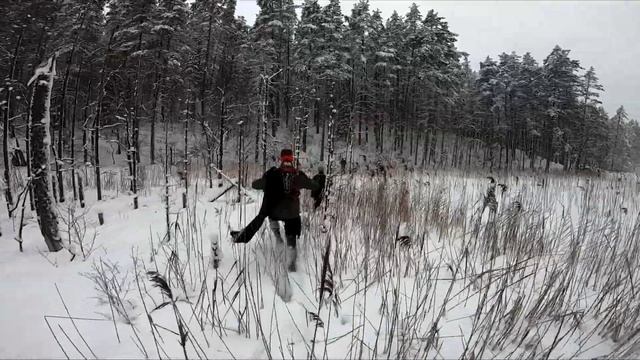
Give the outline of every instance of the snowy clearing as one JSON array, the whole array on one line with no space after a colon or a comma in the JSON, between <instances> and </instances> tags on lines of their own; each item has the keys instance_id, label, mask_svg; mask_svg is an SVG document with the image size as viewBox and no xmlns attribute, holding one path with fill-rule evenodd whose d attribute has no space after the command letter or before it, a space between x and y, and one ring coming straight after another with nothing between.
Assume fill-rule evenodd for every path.
<instances>
[{"instance_id":1,"label":"snowy clearing","mask_svg":"<svg viewBox=\"0 0 640 360\"><path fill-rule=\"evenodd\" d=\"M97 205L90 190L85 210L76 205L57 204L65 243L76 255L72 262L70 252L48 253L35 219L27 211L22 254L11 230L15 226L5 217L2 223L4 241L0 243L0 287L3 291L0 358L297 358L313 356L319 358L483 358L635 356L638 342L636 326L638 296L635 288L638 278L637 186L629 179L514 176L498 179L495 201L486 197L489 180L481 176L451 172L427 174L392 174L388 178L359 175L335 178L334 193L324 223L321 213L305 213L297 271L286 278L281 249L277 248L267 226L247 245L231 245L227 234L252 218L260 203L243 195L240 204L235 190L210 203L226 187L207 189L205 180L194 181L188 209L181 209L181 192L173 188L170 204L171 230L167 240L162 188L145 187L138 210L131 210L131 198L116 195L115 188L106 186L107 199ZM323 261L329 239L329 272L325 271L324 292L319 293ZM155 286L147 274L151 270L167 281L168 293ZM103 212L105 224L99 227L97 212ZM290 292L289 303L276 293ZM215 252L219 254L219 268L214 268Z\"/></svg>"}]
</instances>

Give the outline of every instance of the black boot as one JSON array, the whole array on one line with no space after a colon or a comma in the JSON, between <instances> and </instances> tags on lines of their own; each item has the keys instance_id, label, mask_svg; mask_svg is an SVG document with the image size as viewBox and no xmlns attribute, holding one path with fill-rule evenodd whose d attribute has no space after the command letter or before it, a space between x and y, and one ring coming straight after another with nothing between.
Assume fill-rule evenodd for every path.
<instances>
[{"instance_id":1,"label":"black boot","mask_svg":"<svg viewBox=\"0 0 640 360\"><path fill-rule=\"evenodd\" d=\"M287 249L286 253L287 261L287 268L289 272L296 272L297 268L296 264L297 260L297 249L294 247L288 246Z\"/></svg>"},{"instance_id":2,"label":"black boot","mask_svg":"<svg viewBox=\"0 0 640 360\"><path fill-rule=\"evenodd\" d=\"M295 235L287 235L287 248L286 255L288 270L290 272L296 272L296 268L297 254L296 244L297 236Z\"/></svg>"}]
</instances>

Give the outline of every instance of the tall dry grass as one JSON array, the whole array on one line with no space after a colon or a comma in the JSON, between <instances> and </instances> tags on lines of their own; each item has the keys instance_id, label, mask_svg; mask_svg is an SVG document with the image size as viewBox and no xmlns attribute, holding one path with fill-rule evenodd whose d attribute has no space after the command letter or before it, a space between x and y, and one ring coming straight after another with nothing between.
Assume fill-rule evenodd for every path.
<instances>
[{"instance_id":1,"label":"tall dry grass","mask_svg":"<svg viewBox=\"0 0 640 360\"><path fill-rule=\"evenodd\" d=\"M156 305L143 307L148 319L163 311L174 311L177 327L171 331L156 328L152 320L136 325L150 334L163 334L165 341L153 336L156 354L166 354L166 337L177 336L186 357L210 358L221 345L229 357L244 350L231 347L228 342L238 336L258 340L263 346L262 356L270 358L488 358L581 358L587 356L635 357L640 349L639 238L640 232L638 186L632 179L526 175L496 176L495 206L486 207L488 181L486 174L457 172L413 173L397 172L385 178L362 175L336 176L326 216L308 212L299 247L299 274L289 277L288 285L294 300L286 304L270 290L283 278L282 253L265 229L247 246L233 246L224 238L207 238L211 231L227 235L230 225L251 217L250 202L221 202L214 214L206 213L196 201L203 192L195 192L189 207L174 214L171 242L150 238L152 254L133 254L139 303ZM145 272L161 275L171 293L171 308L151 310L167 296L150 292ZM148 169L145 190L162 183L162 172ZM123 180L114 180L112 187L118 189ZM110 283L118 284L118 278L107 278ZM207 176L193 171L194 178ZM214 256L220 266L212 266Z\"/></svg>"}]
</instances>

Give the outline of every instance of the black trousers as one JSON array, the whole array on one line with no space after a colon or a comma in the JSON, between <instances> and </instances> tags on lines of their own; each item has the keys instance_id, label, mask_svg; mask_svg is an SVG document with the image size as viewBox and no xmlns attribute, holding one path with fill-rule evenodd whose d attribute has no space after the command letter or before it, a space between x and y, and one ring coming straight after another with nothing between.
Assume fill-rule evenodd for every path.
<instances>
[{"instance_id":1,"label":"black trousers","mask_svg":"<svg viewBox=\"0 0 640 360\"><path fill-rule=\"evenodd\" d=\"M279 222L282 221L284 224L285 235L287 242L287 246L296 248L297 239L301 233L301 219L298 215L298 217L292 219L276 220L278 219L269 218L270 227L275 236L277 237L278 241L283 241L280 233L280 226Z\"/></svg>"}]
</instances>

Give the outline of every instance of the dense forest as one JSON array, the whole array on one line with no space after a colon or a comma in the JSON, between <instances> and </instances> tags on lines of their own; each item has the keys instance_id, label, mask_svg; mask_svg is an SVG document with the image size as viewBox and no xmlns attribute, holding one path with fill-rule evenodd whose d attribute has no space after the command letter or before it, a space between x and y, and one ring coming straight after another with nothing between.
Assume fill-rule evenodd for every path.
<instances>
[{"instance_id":1,"label":"dense forest","mask_svg":"<svg viewBox=\"0 0 640 360\"><path fill-rule=\"evenodd\" d=\"M296 151L305 151L311 137L320 145L320 161L326 158L336 142L347 148L370 146L382 154L391 154L420 167L480 167L505 170L536 169L547 172L553 162L567 171L632 171L640 164L640 125L628 117L622 105L613 116L602 108L598 99L603 90L594 69L570 57L570 50L556 46L540 64L530 54L502 53L496 59L487 57L474 72L466 54L456 49L456 35L435 9L422 13L414 3L405 15L394 12L386 21L368 0L360 0L345 17L337 0L322 6L315 0L306 0L300 5L290 0L258 0L260 11L253 26L235 15L236 0L38 0L3 0L0 22L0 72L4 78L0 92L3 138L4 178L11 203L10 166L22 164L33 86L28 83L38 65L55 55L58 68L51 101L51 142L58 182L79 164L92 165L99 174L99 142L114 142L127 161L135 189L137 166L162 162L156 140L162 133L161 123L191 123L184 130L204 133L204 145L184 151L222 169L224 157L237 156L225 143L242 135L248 144L242 150L250 160L265 166L276 150L273 140L281 130L294 135ZM481 159L472 163L472 154Z\"/></svg>"},{"instance_id":2,"label":"dense forest","mask_svg":"<svg viewBox=\"0 0 640 360\"><path fill-rule=\"evenodd\" d=\"M462 51L462 36L435 10L414 5L383 16L373 0L357 0L349 11L336 0L259 0L255 24L238 15L243 0L0 0L0 169L0 319L0 358L118 359L606 359L640 358L640 124L619 104L605 112L602 102L606 74L574 58L578 50L614 64L640 53L640 45L627 40L639 36L640 5L614 1L562 6L542 2L511 12L503 2L464 3L456 15L478 31L483 47L519 41L530 49L544 37L543 54L517 53L468 54ZM550 25L537 37L527 38L509 23ZM546 41L550 36L578 44L574 51ZM628 77L618 90L634 81L631 64L614 72ZM493 16L465 20L481 7ZM609 58L619 43L625 45L618 57ZM529 8L543 8L533 17Z\"/></svg>"}]
</instances>

